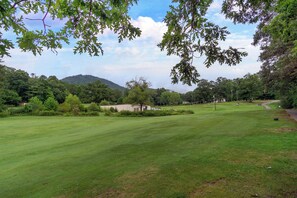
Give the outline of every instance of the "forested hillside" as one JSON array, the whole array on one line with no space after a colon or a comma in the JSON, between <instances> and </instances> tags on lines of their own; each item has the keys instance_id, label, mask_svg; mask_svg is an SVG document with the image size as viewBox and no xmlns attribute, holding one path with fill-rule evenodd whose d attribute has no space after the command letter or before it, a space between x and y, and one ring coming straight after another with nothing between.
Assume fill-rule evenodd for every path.
<instances>
[{"instance_id":1,"label":"forested hillside","mask_svg":"<svg viewBox=\"0 0 297 198\"><path fill-rule=\"evenodd\" d=\"M79 75L71 76L61 79L61 81L71 84L81 85L85 85L91 83L92 83L99 80L102 83L106 85L110 88L113 89L117 89L123 91L125 90L125 88L117 84L105 79L97 77L90 75L81 75L81 74Z\"/></svg>"}]
</instances>

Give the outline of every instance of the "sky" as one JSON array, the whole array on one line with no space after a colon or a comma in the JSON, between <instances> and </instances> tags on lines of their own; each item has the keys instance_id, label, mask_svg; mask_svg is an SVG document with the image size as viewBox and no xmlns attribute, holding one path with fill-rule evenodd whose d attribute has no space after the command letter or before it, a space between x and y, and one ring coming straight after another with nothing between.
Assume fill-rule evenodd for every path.
<instances>
[{"instance_id":1,"label":"sky","mask_svg":"<svg viewBox=\"0 0 297 198\"><path fill-rule=\"evenodd\" d=\"M144 77L147 81L151 82L152 88L165 88L183 93L195 89L195 85L191 86L180 84L172 84L170 74L172 67L179 62L179 58L174 56L167 56L165 52L161 52L157 46L166 30L166 26L162 21L168 10L171 0L139 0L138 4L132 7L129 12L133 24L142 30L142 36L132 41L125 41L119 44L116 36L112 32L107 31L100 36L100 40L103 44L104 56L92 57L86 54L78 55L74 55L72 47L74 43L69 46L65 46L55 54L50 51L44 51L41 56L35 56L30 52L23 52L16 47L10 51L11 57L4 58L4 64L10 67L24 70L30 74L43 75L49 76L54 75L60 79L69 76L80 74L85 74L92 75L110 80L122 86L128 81L137 77ZM214 80L219 77L225 77L231 79L241 77L248 73L255 73L259 71L261 63L257 61L260 53L259 48L251 45L256 26L254 25L235 25L221 14L221 0L214 0L207 15L208 19L221 26L227 26L231 33L221 47L226 47L230 46L242 48L249 54L239 65L230 67L231 66L215 64L208 69L203 65L204 57L194 60L194 64L199 72L201 79ZM42 24L37 23L33 24L28 21L28 25L36 26L38 28L43 29ZM13 39L13 35L8 32L4 36ZM49 22L53 25L57 25L57 22Z\"/></svg>"}]
</instances>

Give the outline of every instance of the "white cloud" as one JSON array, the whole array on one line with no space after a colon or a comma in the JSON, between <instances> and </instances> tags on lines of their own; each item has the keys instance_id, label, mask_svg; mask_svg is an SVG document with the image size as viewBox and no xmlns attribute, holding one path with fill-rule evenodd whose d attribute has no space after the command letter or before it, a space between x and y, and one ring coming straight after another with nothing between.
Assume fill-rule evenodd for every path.
<instances>
[{"instance_id":1,"label":"white cloud","mask_svg":"<svg viewBox=\"0 0 297 198\"><path fill-rule=\"evenodd\" d=\"M140 28L142 32L141 37L137 39L144 40L151 39L155 42L160 42L164 33L167 31L167 27L166 27L165 23L161 22L155 22L152 18L148 17L143 17L141 16L136 19L138 20L133 20L132 23L135 26Z\"/></svg>"}]
</instances>

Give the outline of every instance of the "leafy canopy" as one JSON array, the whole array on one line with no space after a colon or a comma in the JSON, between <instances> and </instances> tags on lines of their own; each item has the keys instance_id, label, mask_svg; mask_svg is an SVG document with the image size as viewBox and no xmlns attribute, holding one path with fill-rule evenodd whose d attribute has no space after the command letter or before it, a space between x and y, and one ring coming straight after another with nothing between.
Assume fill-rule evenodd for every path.
<instances>
[{"instance_id":1,"label":"leafy canopy","mask_svg":"<svg viewBox=\"0 0 297 198\"><path fill-rule=\"evenodd\" d=\"M149 89L150 85L149 81L148 83L144 78L138 78L140 79L135 79L130 81L126 83L127 88L129 89L127 97L124 100L124 102L140 105L140 109L142 112L143 105L151 104L150 103L150 99L151 93Z\"/></svg>"}]
</instances>

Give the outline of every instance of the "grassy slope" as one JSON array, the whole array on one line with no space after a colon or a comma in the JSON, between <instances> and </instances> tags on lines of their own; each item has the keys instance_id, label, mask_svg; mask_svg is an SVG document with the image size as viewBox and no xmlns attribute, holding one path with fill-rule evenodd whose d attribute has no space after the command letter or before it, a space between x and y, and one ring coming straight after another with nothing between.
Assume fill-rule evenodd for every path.
<instances>
[{"instance_id":1,"label":"grassy slope","mask_svg":"<svg viewBox=\"0 0 297 198\"><path fill-rule=\"evenodd\" d=\"M0 119L0 197L148 197L211 197L250 197L257 194L262 197L273 195L277 197L293 197L297 192L297 124L282 117L278 122L272 120L276 111L264 111L262 107L252 104L242 104L238 106L231 104L218 104L218 110L214 113L212 105L204 105L177 107L183 109L189 108L195 111L195 115L188 115L157 118L78 117L15 117Z\"/></svg>"}]
</instances>

